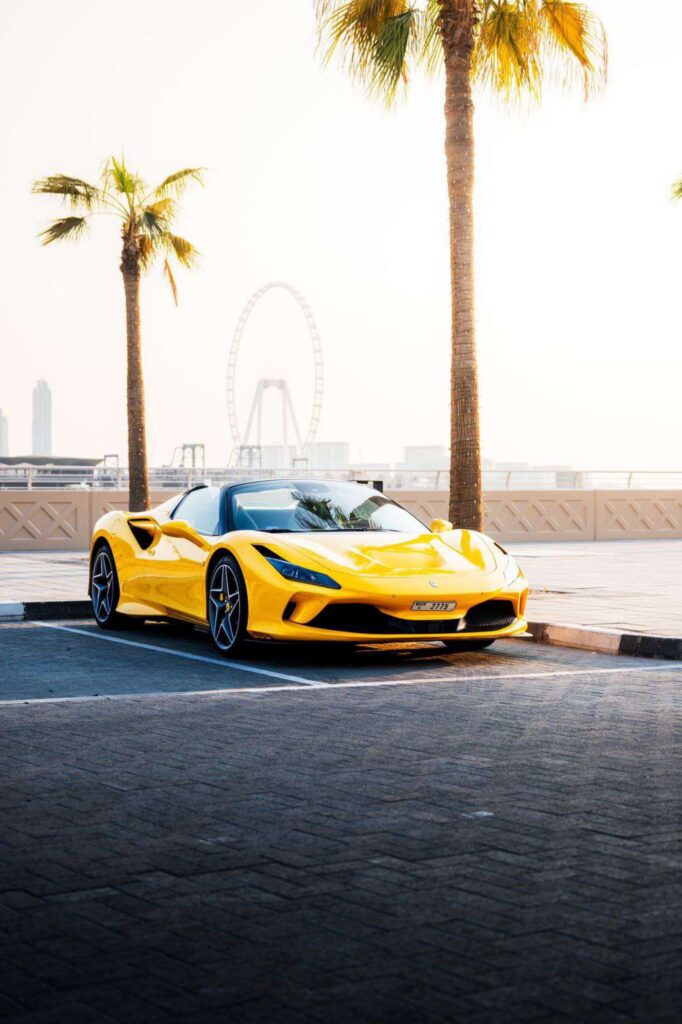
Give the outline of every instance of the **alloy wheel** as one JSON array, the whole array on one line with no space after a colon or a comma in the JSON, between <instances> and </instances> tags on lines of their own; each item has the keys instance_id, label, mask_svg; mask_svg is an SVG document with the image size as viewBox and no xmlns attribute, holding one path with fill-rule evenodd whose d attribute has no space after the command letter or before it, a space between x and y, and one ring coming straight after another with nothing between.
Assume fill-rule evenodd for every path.
<instances>
[{"instance_id":1,"label":"alloy wheel","mask_svg":"<svg viewBox=\"0 0 682 1024\"><path fill-rule=\"evenodd\" d=\"M238 636L241 614L241 605L239 585L236 575L229 564L223 563L216 567L212 577L209 593L209 619L212 635L215 642L221 650L228 651L233 647Z\"/></svg>"},{"instance_id":2,"label":"alloy wheel","mask_svg":"<svg viewBox=\"0 0 682 1024\"><path fill-rule=\"evenodd\" d=\"M106 550L101 550L97 555L93 566L91 582L92 598L92 603L95 616L98 622L105 622L110 616L113 609L114 591L114 571L110 555Z\"/></svg>"}]
</instances>

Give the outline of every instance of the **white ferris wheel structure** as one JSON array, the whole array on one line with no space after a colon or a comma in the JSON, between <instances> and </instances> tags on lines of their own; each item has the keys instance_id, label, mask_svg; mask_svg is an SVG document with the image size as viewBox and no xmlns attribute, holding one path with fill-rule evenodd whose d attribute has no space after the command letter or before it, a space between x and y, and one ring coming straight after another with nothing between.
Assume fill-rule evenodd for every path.
<instances>
[{"instance_id":1,"label":"white ferris wheel structure","mask_svg":"<svg viewBox=\"0 0 682 1024\"><path fill-rule=\"evenodd\" d=\"M240 314L233 336L228 359L227 382L227 396L228 418L234 447L232 461L239 465L260 465L260 454L262 443L262 417L265 392L269 389L280 391L281 407L281 437L285 459L289 450L290 438L294 440L296 452L300 452L314 441L318 430L321 415L324 386L323 357L319 333L312 311L301 292L284 281L272 281L261 286L249 299ZM301 434L286 379L278 378L261 378L257 384L244 432L240 429L236 398L237 392L237 365L242 338L250 317L256 305L266 294L277 289L282 289L294 299L305 319L312 349L314 376L312 411L305 435Z\"/></svg>"}]
</instances>

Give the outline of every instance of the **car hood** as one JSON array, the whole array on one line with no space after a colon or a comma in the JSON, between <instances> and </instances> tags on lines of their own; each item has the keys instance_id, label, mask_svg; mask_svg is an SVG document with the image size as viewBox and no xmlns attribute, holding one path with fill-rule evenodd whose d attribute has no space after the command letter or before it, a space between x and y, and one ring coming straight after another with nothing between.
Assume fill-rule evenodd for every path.
<instances>
[{"instance_id":1,"label":"car hood","mask_svg":"<svg viewBox=\"0 0 682 1024\"><path fill-rule=\"evenodd\" d=\"M317 566L332 570L350 572L368 577L394 576L411 577L425 575L432 577L446 574L479 572L487 575L498 569L492 543L480 534L467 530L456 530L444 534L365 531L314 532L295 534L268 534L267 546L287 559L309 565L313 560Z\"/></svg>"}]
</instances>

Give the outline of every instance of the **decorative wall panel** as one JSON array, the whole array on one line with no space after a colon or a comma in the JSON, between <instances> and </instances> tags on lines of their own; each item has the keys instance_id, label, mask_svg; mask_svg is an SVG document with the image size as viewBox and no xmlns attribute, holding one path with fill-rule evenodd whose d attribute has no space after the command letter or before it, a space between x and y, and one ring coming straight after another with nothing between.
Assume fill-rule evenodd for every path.
<instances>
[{"instance_id":1,"label":"decorative wall panel","mask_svg":"<svg viewBox=\"0 0 682 1024\"><path fill-rule=\"evenodd\" d=\"M484 495L486 532L500 541L547 541L682 538L682 491L665 490L657 491L542 491L491 491ZM87 548L94 524L107 510L127 508L127 493L120 491L45 490L0 491L0 550L82 550ZM389 494L428 526L433 518L448 519L448 497L445 491L397 490ZM152 494L153 504L159 504L176 492L166 491Z\"/></svg>"},{"instance_id":2,"label":"decorative wall panel","mask_svg":"<svg viewBox=\"0 0 682 1024\"><path fill-rule=\"evenodd\" d=\"M23 490L19 491L0 491L0 550L70 550L87 548L90 536L90 496L89 492L57 490Z\"/></svg>"},{"instance_id":3,"label":"decorative wall panel","mask_svg":"<svg viewBox=\"0 0 682 1024\"><path fill-rule=\"evenodd\" d=\"M597 539L658 539L682 537L682 493L674 491L626 491L605 491L597 492L597 514L596 535Z\"/></svg>"}]
</instances>

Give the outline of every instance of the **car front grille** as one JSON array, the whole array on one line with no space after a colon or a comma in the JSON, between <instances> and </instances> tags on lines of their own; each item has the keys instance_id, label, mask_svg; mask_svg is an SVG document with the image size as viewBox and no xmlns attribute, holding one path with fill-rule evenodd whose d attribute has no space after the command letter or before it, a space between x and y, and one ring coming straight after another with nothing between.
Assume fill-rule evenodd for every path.
<instances>
[{"instance_id":1,"label":"car front grille","mask_svg":"<svg viewBox=\"0 0 682 1024\"><path fill-rule=\"evenodd\" d=\"M460 619L405 619L389 615L372 605L331 603L306 625L320 629L369 635L378 634L426 635L455 633L460 634L498 631L512 624L516 618L514 606L511 601L493 599L474 606L466 614L463 627Z\"/></svg>"},{"instance_id":2,"label":"car front grille","mask_svg":"<svg viewBox=\"0 0 682 1024\"><path fill-rule=\"evenodd\" d=\"M471 632L497 631L505 628L512 624L516 617L513 602L506 600L490 600L472 607L465 615L466 631Z\"/></svg>"}]
</instances>

